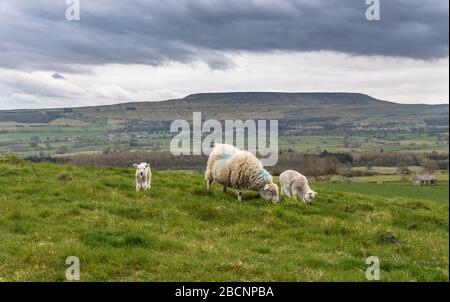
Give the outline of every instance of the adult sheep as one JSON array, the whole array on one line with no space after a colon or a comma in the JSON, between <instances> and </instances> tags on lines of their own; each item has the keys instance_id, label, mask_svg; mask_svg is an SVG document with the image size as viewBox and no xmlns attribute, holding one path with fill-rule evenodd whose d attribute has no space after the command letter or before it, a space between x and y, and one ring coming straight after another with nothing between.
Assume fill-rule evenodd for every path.
<instances>
[{"instance_id":1,"label":"adult sheep","mask_svg":"<svg viewBox=\"0 0 450 302\"><path fill-rule=\"evenodd\" d=\"M249 152L240 150L228 144L216 144L215 147L209 157L205 174L205 180L209 191L214 180L223 186L223 191L226 192L227 188L232 186L236 191L238 200L242 202L242 195L241 190L245 189L257 191L264 200L274 203L279 202L278 187L273 181L272 177L263 167L262 163L254 155Z\"/></svg>"}]
</instances>

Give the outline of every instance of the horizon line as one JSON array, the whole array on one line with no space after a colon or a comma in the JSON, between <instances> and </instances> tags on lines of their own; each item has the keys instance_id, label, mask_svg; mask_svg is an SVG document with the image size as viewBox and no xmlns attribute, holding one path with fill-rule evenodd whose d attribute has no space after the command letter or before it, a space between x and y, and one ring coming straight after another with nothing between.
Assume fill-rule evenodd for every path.
<instances>
[{"instance_id":1,"label":"horizon line","mask_svg":"<svg viewBox=\"0 0 450 302\"><path fill-rule=\"evenodd\" d=\"M377 101L385 102L400 105L415 105L438 106L449 105L449 101L441 103L432 104L422 103L401 103L393 101L389 101L376 98L368 94L359 92L335 92L313 91L296 92L288 91L230 91L226 92L201 92L191 93L184 96L180 98L168 99L145 101L126 101L108 104L88 105L65 107L59 107L61 106L53 107L27 108L0 109L0 112L16 111L25 110L39 110L78 109L98 107L102 107L122 105L130 104L153 103L165 102L182 100L187 98L191 96L199 95L218 94L243 94L250 93L273 94L346 94L363 95L371 98Z\"/></svg>"}]
</instances>

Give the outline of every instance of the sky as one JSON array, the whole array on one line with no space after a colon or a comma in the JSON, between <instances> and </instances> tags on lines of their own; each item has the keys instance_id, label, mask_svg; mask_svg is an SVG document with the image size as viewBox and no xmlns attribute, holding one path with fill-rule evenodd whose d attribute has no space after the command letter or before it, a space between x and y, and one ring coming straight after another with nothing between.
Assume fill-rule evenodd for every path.
<instances>
[{"instance_id":1,"label":"sky","mask_svg":"<svg viewBox=\"0 0 450 302\"><path fill-rule=\"evenodd\" d=\"M0 0L0 109L39 108L85 106L141 101L158 101L183 97L192 93L244 91L315 92L352 92L365 93L380 99L402 103L449 104L449 43L448 22L449 2L445 0L380 0L380 20L368 21L365 12L370 7L365 0L276 0L80 0L80 20L67 20L66 13L75 0Z\"/></svg>"}]
</instances>

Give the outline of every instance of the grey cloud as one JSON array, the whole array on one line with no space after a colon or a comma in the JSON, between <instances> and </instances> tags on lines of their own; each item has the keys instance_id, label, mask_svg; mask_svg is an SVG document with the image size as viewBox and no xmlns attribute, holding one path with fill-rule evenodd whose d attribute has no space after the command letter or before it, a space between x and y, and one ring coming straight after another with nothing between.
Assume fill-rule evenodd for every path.
<instances>
[{"instance_id":1,"label":"grey cloud","mask_svg":"<svg viewBox=\"0 0 450 302\"><path fill-rule=\"evenodd\" d=\"M212 69L229 68L233 64L223 55L223 51L239 52L244 51L256 52L287 51L334 51L360 55L377 55L407 57L418 59L434 59L448 56L448 1L436 0L381 0L381 21L368 22L365 18L365 0L299 0L261 1L239 0L155 1L133 0L127 1L111 0L81 1L81 21L65 21L65 1L37 0L26 0L22 1L6 0L0 4L0 67L11 68L56 70L67 72L76 71L84 65L100 65L109 63L158 65L169 61L188 62L199 60L206 62Z\"/></svg>"},{"instance_id":2,"label":"grey cloud","mask_svg":"<svg viewBox=\"0 0 450 302\"><path fill-rule=\"evenodd\" d=\"M59 73L56 72L52 74L52 78L55 79L65 79L65 77Z\"/></svg>"}]
</instances>

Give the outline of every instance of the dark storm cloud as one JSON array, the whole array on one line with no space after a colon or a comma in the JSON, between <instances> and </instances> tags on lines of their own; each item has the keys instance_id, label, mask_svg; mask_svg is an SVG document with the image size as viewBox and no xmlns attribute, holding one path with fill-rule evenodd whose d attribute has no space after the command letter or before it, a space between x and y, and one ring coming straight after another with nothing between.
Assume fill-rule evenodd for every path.
<instances>
[{"instance_id":1,"label":"dark storm cloud","mask_svg":"<svg viewBox=\"0 0 450 302\"><path fill-rule=\"evenodd\" d=\"M130 64L134 63L156 65L171 61L188 62L201 59L214 69L228 68L230 63L222 52L231 51L269 52L278 50L291 51L315 51L326 50L361 55L378 55L408 57L418 59L434 59L448 56L448 0L381 0L381 21L368 22L365 18L365 0L316 0L248 1L244 0L156 1L132 0L128 1L110 0L81 0L81 21L70 22L65 19L66 1L42 0L3 0L0 4L0 67L30 69L45 69L69 72L82 69L84 65L95 65L111 63Z\"/></svg>"}]
</instances>

